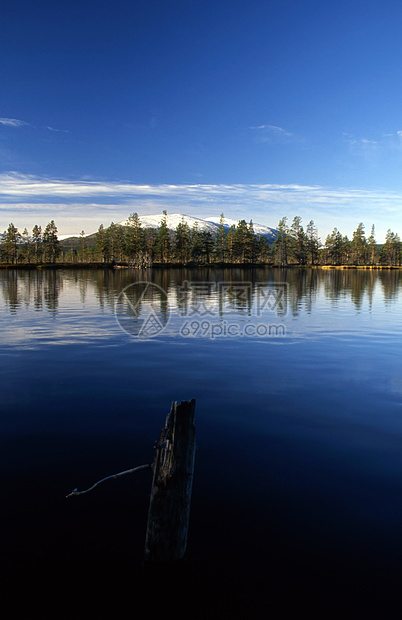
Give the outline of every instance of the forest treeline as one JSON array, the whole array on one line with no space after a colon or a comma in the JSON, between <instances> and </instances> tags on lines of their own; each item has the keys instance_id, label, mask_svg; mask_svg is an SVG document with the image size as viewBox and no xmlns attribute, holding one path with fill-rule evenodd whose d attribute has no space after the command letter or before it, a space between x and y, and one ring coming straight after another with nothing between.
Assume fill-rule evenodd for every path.
<instances>
[{"instance_id":1,"label":"forest treeline","mask_svg":"<svg viewBox=\"0 0 402 620\"><path fill-rule=\"evenodd\" d=\"M237 225L226 228L223 213L215 235L208 231L198 229L197 223L191 229L184 218L172 232L167 226L167 211L163 211L158 229L144 228L137 213L130 214L127 226L112 223L106 228L101 224L96 234L86 237L82 230L79 240L73 243L71 239L63 242L58 239L58 232L54 219L42 230L41 226L35 225L30 234L26 227L21 234L12 222L3 234L0 245L0 261L7 264L52 263L62 262L75 263L101 262L106 263L125 263L137 267L146 267L155 264L266 264L275 266L302 265L402 266L402 244L398 234L388 230L384 244L376 244L374 224L370 234L366 235L364 223L359 223L350 240L335 227L322 243L313 219L304 228L301 217L295 216L290 224L287 217L281 218L277 226L277 238L270 244L264 236L255 233L252 221L240 220Z\"/></svg>"}]
</instances>

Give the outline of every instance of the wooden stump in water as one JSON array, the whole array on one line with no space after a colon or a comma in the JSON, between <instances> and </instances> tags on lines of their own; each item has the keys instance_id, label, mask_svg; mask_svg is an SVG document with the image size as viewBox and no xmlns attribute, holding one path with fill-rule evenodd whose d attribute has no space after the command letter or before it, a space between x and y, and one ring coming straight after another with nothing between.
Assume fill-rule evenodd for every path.
<instances>
[{"instance_id":1,"label":"wooden stump in water","mask_svg":"<svg viewBox=\"0 0 402 620\"><path fill-rule=\"evenodd\" d=\"M164 563L173 562L183 559L186 550L195 457L195 428L194 424L195 400L173 403L156 447L156 452L153 469L153 477L149 508L145 547L145 563Z\"/></svg>"}]
</instances>

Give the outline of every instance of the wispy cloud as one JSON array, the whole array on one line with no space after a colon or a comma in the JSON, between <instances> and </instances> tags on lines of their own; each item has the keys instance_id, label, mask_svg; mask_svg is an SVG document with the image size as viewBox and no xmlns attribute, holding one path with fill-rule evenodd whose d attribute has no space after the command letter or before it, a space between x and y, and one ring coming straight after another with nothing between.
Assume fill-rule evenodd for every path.
<instances>
[{"instance_id":1,"label":"wispy cloud","mask_svg":"<svg viewBox=\"0 0 402 620\"><path fill-rule=\"evenodd\" d=\"M29 126L29 123L19 119L9 118L0 118L0 125L11 127L16 127L14 128L25 126Z\"/></svg>"},{"instance_id":2,"label":"wispy cloud","mask_svg":"<svg viewBox=\"0 0 402 620\"><path fill-rule=\"evenodd\" d=\"M290 137L294 134L290 132L279 126L267 124L263 124L263 125L256 126L254 127L250 127L250 129L264 131L269 132L275 135L287 136Z\"/></svg>"},{"instance_id":3,"label":"wispy cloud","mask_svg":"<svg viewBox=\"0 0 402 620\"><path fill-rule=\"evenodd\" d=\"M371 148L375 147L379 144L379 140L363 137L356 136L350 133L344 132L343 137L344 141L352 148Z\"/></svg>"},{"instance_id":4,"label":"wispy cloud","mask_svg":"<svg viewBox=\"0 0 402 620\"><path fill-rule=\"evenodd\" d=\"M2 117L0 120L0 125L8 127L16 128L25 127L31 127L36 128L32 124L20 119L10 118L6 118ZM61 133L69 133L69 130L56 128L51 126L43 126L38 129L43 129L54 132Z\"/></svg>"},{"instance_id":5,"label":"wispy cloud","mask_svg":"<svg viewBox=\"0 0 402 620\"><path fill-rule=\"evenodd\" d=\"M84 229L88 232L94 232L102 222L105 226L124 219L135 210L141 215L161 213L165 208L170 213L183 213L203 218L220 215L223 211L227 217L251 219L255 222L275 227L281 217L287 216L290 220L298 214L306 224L313 218L323 239L335 226L344 234L350 235L361 220L369 228L374 222L379 242L389 228L401 234L400 210L402 195L380 190L374 191L351 188L335 188L295 184L228 184L139 185L123 181L77 179L73 180L46 178L14 173L0 174L0 230L4 230L11 221L18 227L31 227L36 223L45 223L54 217L61 234L70 234Z\"/></svg>"},{"instance_id":6,"label":"wispy cloud","mask_svg":"<svg viewBox=\"0 0 402 620\"><path fill-rule=\"evenodd\" d=\"M370 156L370 157L375 156L380 157L388 154L388 153L402 148L402 130L397 130L393 132L382 133L375 136L358 136L345 132L343 134L343 139L349 146L352 153L357 156L361 155L365 157Z\"/></svg>"},{"instance_id":7,"label":"wispy cloud","mask_svg":"<svg viewBox=\"0 0 402 620\"><path fill-rule=\"evenodd\" d=\"M62 133L69 133L69 130L64 129L60 129L49 126L46 126L45 129L46 129L53 132Z\"/></svg>"},{"instance_id":8,"label":"wispy cloud","mask_svg":"<svg viewBox=\"0 0 402 620\"><path fill-rule=\"evenodd\" d=\"M287 140L295 138L295 134L279 126L270 124L263 124L261 125L248 127L250 131L252 131L258 140L264 142L270 142Z\"/></svg>"}]
</instances>

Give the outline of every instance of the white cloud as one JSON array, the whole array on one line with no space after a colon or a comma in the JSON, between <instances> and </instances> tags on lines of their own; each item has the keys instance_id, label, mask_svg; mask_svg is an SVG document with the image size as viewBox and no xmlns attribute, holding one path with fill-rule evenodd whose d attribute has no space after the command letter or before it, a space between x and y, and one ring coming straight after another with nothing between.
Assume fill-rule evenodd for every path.
<instances>
[{"instance_id":1,"label":"white cloud","mask_svg":"<svg viewBox=\"0 0 402 620\"><path fill-rule=\"evenodd\" d=\"M18 119L8 118L0 118L0 125L2 125L12 127L16 127L29 126L29 123L26 122Z\"/></svg>"}]
</instances>

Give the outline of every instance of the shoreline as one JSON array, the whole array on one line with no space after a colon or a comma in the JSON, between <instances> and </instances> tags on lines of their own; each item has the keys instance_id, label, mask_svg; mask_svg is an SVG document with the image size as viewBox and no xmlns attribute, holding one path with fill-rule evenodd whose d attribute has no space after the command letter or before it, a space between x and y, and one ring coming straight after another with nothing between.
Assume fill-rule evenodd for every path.
<instances>
[{"instance_id":1,"label":"shoreline","mask_svg":"<svg viewBox=\"0 0 402 620\"><path fill-rule=\"evenodd\" d=\"M213 268L211 269L234 268L251 269L260 268L285 269L316 269L339 270L395 270L402 269L402 265L298 265L294 264L286 265L274 265L270 263L211 263L207 264L181 263L155 263L151 266L143 267L135 267L123 262L112 263L92 262L87 263L81 262L74 263L66 262L58 263L21 263L17 264L7 263L0 263L0 270L25 270L60 269L130 269L134 270L147 269L168 269L175 268L198 269Z\"/></svg>"}]
</instances>

